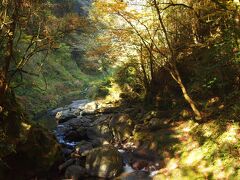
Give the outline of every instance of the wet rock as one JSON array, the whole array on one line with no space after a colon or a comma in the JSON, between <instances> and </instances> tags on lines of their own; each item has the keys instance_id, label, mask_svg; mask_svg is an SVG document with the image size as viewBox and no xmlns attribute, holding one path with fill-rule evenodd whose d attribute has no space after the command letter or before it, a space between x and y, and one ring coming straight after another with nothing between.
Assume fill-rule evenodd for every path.
<instances>
[{"instance_id":1,"label":"wet rock","mask_svg":"<svg viewBox=\"0 0 240 180\"><path fill-rule=\"evenodd\" d=\"M64 139L71 142L72 141L79 141L81 138L82 137L78 135L80 134L76 131L72 130L73 131L69 131L68 134L67 132Z\"/></svg>"},{"instance_id":2,"label":"wet rock","mask_svg":"<svg viewBox=\"0 0 240 180\"><path fill-rule=\"evenodd\" d=\"M87 128L85 127L79 127L76 131L80 137L85 138L83 137L87 137Z\"/></svg>"},{"instance_id":3,"label":"wet rock","mask_svg":"<svg viewBox=\"0 0 240 180\"><path fill-rule=\"evenodd\" d=\"M80 154L84 153L86 151L92 150L93 148L93 147L92 143L84 140L83 140L77 144L75 148L78 152L79 151Z\"/></svg>"},{"instance_id":4,"label":"wet rock","mask_svg":"<svg viewBox=\"0 0 240 180\"><path fill-rule=\"evenodd\" d=\"M67 126L66 125L71 127L75 129L77 129L81 127L85 128L93 126L92 125L93 119L89 118L91 117L85 116L87 117L79 117L71 119L61 125Z\"/></svg>"},{"instance_id":5,"label":"wet rock","mask_svg":"<svg viewBox=\"0 0 240 180\"><path fill-rule=\"evenodd\" d=\"M68 167L65 172L65 178L74 180L78 180L79 179L85 175L86 175L86 169L80 166L76 165L72 165Z\"/></svg>"},{"instance_id":6,"label":"wet rock","mask_svg":"<svg viewBox=\"0 0 240 180\"><path fill-rule=\"evenodd\" d=\"M86 158L86 168L90 174L92 176L96 176L104 178L112 178L117 176L122 171L123 167L123 160L121 155L118 151L117 149L110 145L104 145L104 146L97 148L94 149L90 151Z\"/></svg>"},{"instance_id":7,"label":"wet rock","mask_svg":"<svg viewBox=\"0 0 240 180\"><path fill-rule=\"evenodd\" d=\"M87 137L91 140L97 139L99 137L99 133L97 131L95 127L90 127L92 128L88 128L87 131Z\"/></svg>"},{"instance_id":8,"label":"wet rock","mask_svg":"<svg viewBox=\"0 0 240 180\"><path fill-rule=\"evenodd\" d=\"M110 114L108 115L102 115L95 120L93 124L96 125L102 123L109 123L113 115L114 114Z\"/></svg>"},{"instance_id":9,"label":"wet rock","mask_svg":"<svg viewBox=\"0 0 240 180\"><path fill-rule=\"evenodd\" d=\"M94 114L97 109L97 104L95 101L88 103L88 100L77 100L79 101L74 101L69 105L63 108L59 108L51 111L51 114L54 115L55 115L55 117L58 122L59 123L63 123L73 118L77 117L81 117L82 115L93 114Z\"/></svg>"},{"instance_id":10,"label":"wet rock","mask_svg":"<svg viewBox=\"0 0 240 180\"><path fill-rule=\"evenodd\" d=\"M62 123L67 121L73 118L77 117L77 113L76 115L74 111L71 111L71 109L68 110L65 110L57 112L55 117L58 123Z\"/></svg>"},{"instance_id":11,"label":"wet rock","mask_svg":"<svg viewBox=\"0 0 240 180\"><path fill-rule=\"evenodd\" d=\"M89 101L90 100L84 99L83 100L79 100L73 101L72 102L68 107L74 109L78 109L83 110L85 106Z\"/></svg>"},{"instance_id":12,"label":"wet rock","mask_svg":"<svg viewBox=\"0 0 240 180\"><path fill-rule=\"evenodd\" d=\"M98 124L92 127L87 129L87 137L92 140L100 138L102 138L110 141L111 140L113 139L112 132L107 123L101 123L99 124Z\"/></svg>"}]
</instances>

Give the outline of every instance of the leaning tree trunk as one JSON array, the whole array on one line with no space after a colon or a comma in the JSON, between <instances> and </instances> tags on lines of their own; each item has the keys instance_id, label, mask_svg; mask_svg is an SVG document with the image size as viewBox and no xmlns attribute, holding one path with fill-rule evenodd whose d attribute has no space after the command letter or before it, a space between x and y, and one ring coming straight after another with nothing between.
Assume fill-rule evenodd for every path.
<instances>
[{"instance_id":1,"label":"leaning tree trunk","mask_svg":"<svg viewBox=\"0 0 240 180\"><path fill-rule=\"evenodd\" d=\"M162 18L160 8L159 8L157 0L153 0L153 4L156 10L158 16L159 24L161 25L163 33L164 33L166 40L167 45L169 49L170 55L171 53L171 58L168 59L169 61L170 68L168 69L170 73L173 78L179 85L182 91L183 95L185 99L189 104L191 107L193 111L196 116L195 118L198 120L200 120L202 119L201 115L194 102L188 94L186 89L182 81L179 73L175 63L175 54L174 50L170 41L169 35L167 29L164 24L164 22Z\"/></svg>"},{"instance_id":2,"label":"leaning tree trunk","mask_svg":"<svg viewBox=\"0 0 240 180\"><path fill-rule=\"evenodd\" d=\"M198 110L195 104L195 103L190 96L189 96L187 91L183 83L180 75L176 66L177 65L172 65L171 67L173 68L169 69L170 73L173 78L178 84L180 87L182 92L185 99L189 104L195 115L196 120L201 120L202 118L200 111Z\"/></svg>"}]
</instances>

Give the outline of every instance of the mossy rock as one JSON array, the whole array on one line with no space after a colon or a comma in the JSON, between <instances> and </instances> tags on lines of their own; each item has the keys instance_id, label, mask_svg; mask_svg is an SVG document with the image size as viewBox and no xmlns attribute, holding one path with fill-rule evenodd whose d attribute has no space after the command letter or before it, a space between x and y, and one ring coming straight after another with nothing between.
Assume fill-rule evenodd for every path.
<instances>
[{"instance_id":1,"label":"mossy rock","mask_svg":"<svg viewBox=\"0 0 240 180\"><path fill-rule=\"evenodd\" d=\"M121 155L118 151L117 149L110 145L104 145L104 146L96 148L90 151L86 159L86 168L88 172L91 176L95 176L105 178L111 178L115 177L122 172L123 166L123 159Z\"/></svg>"},{"instance_id":2,"label":"mossy rock","mask_svg":"<svg viewBox=\"0 0 240 180\"><path fill-rule=\"evenodd\" d=\"M53 134L52 134L38 125L32 125L26 137L26 141L19 143L16 148L16 153L13 153L4 159L5 161L12 170L8 173L12 174L13 171L15 177L18 177L18 179L30 178L34 176L38 176L45 175L53 166L57 162L62 160L62 152L60 146L57 142Z\"/></svg>"},{"instance_id":3,"label":"mossy rock","mask_svg":"<svg viewBox=\"0 0 240 180\"><path fill-rule=\"evenodd\" d=\"M124 141L125 140L131 136L134 128L134 123L130 116L127 114L118 114L113 117L110 122L110 126L112 130L113 134L115 138L116 139L120 141Z\"/></svg>"}]
</instances>

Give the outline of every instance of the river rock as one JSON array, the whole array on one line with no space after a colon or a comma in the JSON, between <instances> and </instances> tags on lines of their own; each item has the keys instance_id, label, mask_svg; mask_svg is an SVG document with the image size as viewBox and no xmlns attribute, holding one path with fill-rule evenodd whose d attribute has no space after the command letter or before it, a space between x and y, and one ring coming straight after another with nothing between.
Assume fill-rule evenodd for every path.
<instances>
[{"instance_id":1,"label":"river rock","mask_svg":"<svg viewBox=\"0 0 240 180\"><path fill-rule=\"evenodd\" d=\"M118 141L123 141L130 137L132 134L134 128L134 124L132 120L128 114L118 114L114 116L113 117L110 122L110 126L115 139Z\"/></svg>"},{"instance_id":2,"label":"river rock","mask_svg":"<svg viewBox=\"0 0 240 180\"><path fill-rule=\"evenodd\" d=\"M83 110L85 106L89 101L90 100L84 99L83 100L79 100L73 101L72 102L68 107L74 109L78 109Z\"/></svg>"},{"instance_id":3,"label":"river rock","mask_svg":"<svg viewBox=\"0 0 240 180\"><path fill-rule=\"evenodd\" d=\"M94 149L90 151L86 158L86 165L85 165L87 170L90 174L91 176L95 176L103 178L112 178L117 176L122 171L123 167L123 160L121 155L118 151L117 149L110 145L104 145L104 146L97 148Z\"/></svg>"},{"instance_id":4,"label":"river rock","mask_svg":"<svg viewBox=\"0 0 240 180\"><path fill-rule=\"evenodd\" d=\"M77 131L73 130L72 130L68 132L67 132L64 139L71 142L76 141L82 140L81 139L81 137Z\"/></svg>"},{"instance_id":5,"label":"river rock","mask_svg":"<svg viewBox=\"0 0 240 180\"><path fill-rule=\"evenodd\" d=\"M77 115L75 112L70 109L69 110L65 110L57 112L55 117L58 123L62 123L67 121L78 116Z\"/></svg>"},{"instance_id":6,"label":"river rock","mask_svg":"<svg viewBox=\"0 0 240 180\"><path fill-rule=\"evenodd\" d=\"M76 165L72 165L68 167L65 172L65 178L74 180L78 180L79 179L85 175L86 175L86 169L80 166Z\"/></svg>"},{"instance_id":7,"label":"river rock","mask_svg":"<svg viewBox=\"0 0 240 180\"><path fill-rule=\"evenodd\" d=\"M82 113L82 115L94 114L97 109L98 106L96 102L94 100L93 102L87 103L84 107Z\"/></svg>"},{"instance_id":8,"label":"river rock","mask_svg":"<svg viewBox=\"0 0 240 180\"><path fill-rule=\"evenodd\" d=\"M78 134L78 135L84 139L87 135L87 128L85 127L80 127L76 130Z\"/></svg>"},{"instance_id":9,"label":"river rock","mask_svg":"<svg viewBox=\"0 0 240 180\"><path fill-rule=\"evenodd\" d=\"M91 126L91 122L94 121L88 117L76 117L78 118L73 118L63 123L62 124L62 125L71 127L75 129L79 128L80 127L89 127Z\"/></svg>"},{"instance_id":10,"label":"river rock","mask_svg":"<svg viewBox=\"0 0 240 180\"><path fill-rule=\"evenodd\" d=\"M105 139L109 141L113 139L112 132L110 128L109 127L108 123L101 123L99 124L98 124L92 127L87 129L87 137L92 140L96 139L101 138Z\"/></svg>"},{"instance_id":11,"label":"river rock","mask_svg":"<svg viewBox=\"0 0 240 180\"><path fill-rule=\"evenodd\" d=\"M83 140L77 144L75 148L75 149L81 153L81 154L85 152L93 149L93 147L92 143L84 140Z\"/></svg>"}]
</instances>

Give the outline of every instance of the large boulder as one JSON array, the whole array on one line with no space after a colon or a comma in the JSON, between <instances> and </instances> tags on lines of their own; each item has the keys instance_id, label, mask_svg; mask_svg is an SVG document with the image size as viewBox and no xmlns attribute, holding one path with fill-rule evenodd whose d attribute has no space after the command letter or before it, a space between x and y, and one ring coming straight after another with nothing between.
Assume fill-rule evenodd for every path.
<instances>
[{"instance_id":1,"label":"large boulder","mask_svg":"<svg viewBox=\"0 0 240 180\"><path fill-rule=\"evenodd\" d=\"M95 113L98 107L97 103L94 101L92 102L90 102L85 105L82 112L82 115L86 115L93 114Z\"/></svg>"},{"instance_id":2,"label":"large boulder","mask_svg":"<svg viewBox=\"0 0 240 180\"><path fill-rule=\"evenodd\" d=\"M111 178L115 177L120 173L122 172L123 166L123 160L121 155L118 151L117 149L110 145L104 145L104 146L97 148L94 149L90 151L86 158L86 165L85 165L88 172L91 176L95 176L103 178Z\"/></svg>"},{"instance_id":3,"label":"large boulder","mask_svg":"<svg viewBox=\"0 0 240 180\"><path fill-rule=\"evenodd\" d=\"M72 101L72 105L71 103L68 107L71 107L73 109L78 109L83 110L85 106L89 101L90 100L84 99L82 100L80 100Z\"/></svg>"},{"instance_id":4,"label":"large boulder","mask_svg":"<svg viewBox=\"0 0 240 180\"><path fill-rule=\"evenodd\" d=\"M87 137L92 140L94 139L101 138L105 139L109 141L113 139L112 132L110 128L109 127L108 123L107 123L103 122L105 123L100 123L95 125L95 126L92 127L87 129Z\"/></svg>"},{"instance_id":5,"label":"large boulder","mask_svg":"<svg viewBox=\"0 0 240 180\"><path fill-rule=\"evenodd\" d=\"M71 141L69 142L77 141L81 140L82 137L80 136L78 132L74 130L71 130L65 134L65 136L64 140Z\"/></svg>"},{"instance_id":6,"label":"large boulder","mask_svg":"<svg viewBox=\"0 0 240 180\"><path fill-rule=\"evenodd\" d=\"M13 171L15 176L10 179L15 179L16 176L18 180L23 178L28 179L34 176L40 176L45 174L54 166L56 162L62 161L62 153L60 145L57 142L54 136L49 132L41 127L37 125L30 125L26 128L29 128L27 134L24 138L16 147L16 152L6 157L4 160L11 168L11 172L8 173L12 174Z\"/></svg>"},{"instance_id":7,"label":"large boulder","mask_svg":"<svg viewBox=\"0 0 240 180\"><path fill-rule=\"evenodd\" d=\"M119 141L123 141L130 137L132 134L134 128L134 124L133 121L128 114L118 114L114 116L113 117L110 122L110 127L114 136L115 139Z\"/></svg>"},{"instance_id":8,"label":"large boulder","mask_svg":"<svg viewBox=\"0 0 240 180\"><path fill-rule=\"evenodd\" d=\"M93 149L93 147L92 143L84 140L83 140L77 144L75 148L77 150L78 150L81 154L85 152Z\"/></svg>"},{"instance_id":9,"label":"large boulder","mask_svg":"<svg viewBox=\"0 0 240 180\"><path fill-rule=\"evenodd\" d=\"M62 123L67 121L78 116L78 113L70 109L65 110L61 111L60 111L56 113L55 117L58 123Z\"/></svg>"}]
</instances>

